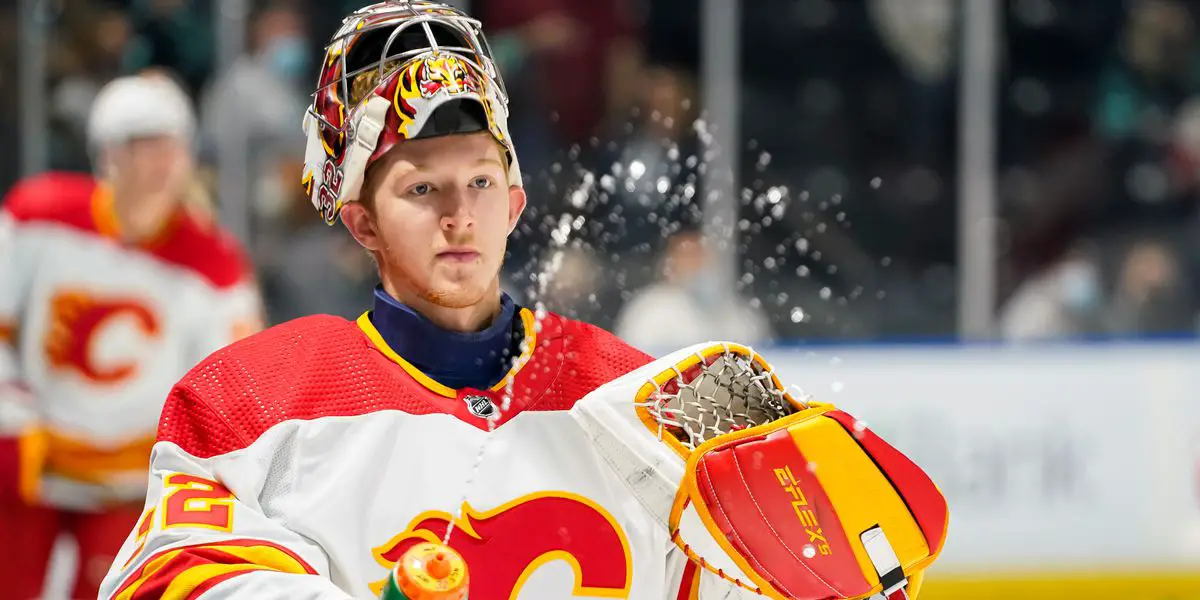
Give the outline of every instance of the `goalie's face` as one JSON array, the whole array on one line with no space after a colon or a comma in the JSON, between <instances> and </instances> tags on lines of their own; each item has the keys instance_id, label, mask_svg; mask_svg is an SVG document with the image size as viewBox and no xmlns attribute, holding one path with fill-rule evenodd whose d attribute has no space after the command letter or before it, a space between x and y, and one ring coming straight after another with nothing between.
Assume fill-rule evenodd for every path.
<instances>
[{"instance_id":1,"label":"goalie's face","mask_svg":"<svg viewBox=\"0 0 1200 600\"><path fill-rule=\"evenodd\" d=\"M348 203L342 210L342 219L354 237L377 258L384 287L396 298L420 309L424 303L451 309L473 307L498 296L498 277L508 238L526 203L523 189L509 186L501 153L493 137L486 132L411 140L399 144L371 168L359 202Z\"/></svg>"}]
</instances>

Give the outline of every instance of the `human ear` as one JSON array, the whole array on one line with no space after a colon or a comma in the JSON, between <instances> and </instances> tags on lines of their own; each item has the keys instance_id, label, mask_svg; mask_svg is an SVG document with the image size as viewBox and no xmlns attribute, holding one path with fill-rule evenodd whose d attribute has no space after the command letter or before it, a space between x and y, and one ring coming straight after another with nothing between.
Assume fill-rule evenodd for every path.
<instances>
[{"instance_id":1,"label":"human ear","mask_svg":"<svg viewBox=\"0 0 1200 600\"><path fill-rule=\"evenodd\" d=\"M511 234L515 229L517 223L527 204L527 197L523 188L516 186L509 186L509 193L508 233Z\"/></svg>"},{"instance_id":2,"label":"human ear","mask_svg":"<svg viewBox=\"0 0 1200 600\"><path fill-rule=\"evenodd\" d=\"M381 250L381 243L379 235L369 211L361 202L351 202L344 205L340 212L341 221L351 235L361 246L369 251L375 252Z\"/></svg>"}]
</instances>

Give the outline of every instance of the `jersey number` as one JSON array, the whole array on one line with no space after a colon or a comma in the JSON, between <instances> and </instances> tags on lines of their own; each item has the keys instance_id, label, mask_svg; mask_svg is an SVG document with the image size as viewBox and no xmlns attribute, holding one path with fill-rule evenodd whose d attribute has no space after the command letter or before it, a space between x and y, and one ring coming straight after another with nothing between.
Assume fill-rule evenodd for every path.
<instances>
[{"instance_id":1,"label":"jersey number","mask_svg":"<svg viewBox=\"0 0 1200 600\"><path fill-rule=\"evenodd\" d=\"M198 527L226 531L232 530L233 505L234 495L220 483L191 475L176 473L166 477L164 481L167 490L162 501L163 530L178 527Z\"/></svg>"},{"instance_id":2,"label":"jersey number","mask_svg":"<svg viewBox=\"0 0 1200 600\"><path fill-rule=\"evenodd\" d=\"M442 542L450 523L454 523L449 542L466 560L469 572L471 600L508 600L516 598L530 576L542 565L557 560L565 561L574 572L573 595L627 598L631 584L632 570L630 546L622 528L604 508L584 496L563 492L544 492L521 497L488 511L479 512L464 503L461 517L456 519L443 511L431 511L415 516L406 530L372 552L380 566L390 570L408 548L422 541ZM380 594L384 580L371 585L373 593Z\"/></svg>"}]
</instances>

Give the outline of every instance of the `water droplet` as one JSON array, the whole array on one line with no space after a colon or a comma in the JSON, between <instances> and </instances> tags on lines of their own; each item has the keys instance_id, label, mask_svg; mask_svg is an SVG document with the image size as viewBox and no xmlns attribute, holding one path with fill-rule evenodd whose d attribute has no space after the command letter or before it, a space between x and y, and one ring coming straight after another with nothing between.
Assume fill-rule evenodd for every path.
<instances>
[{"instance_id":1,"label":"water droplet","mask_svg":"<svg viewBox=\"0 0 1200 600\"><path fill-rule=\"evenodd\" d=\"M838 212L835 217L837 221L841 222L845 221L846 217L847 216L845 212Z\"/></svg>"},{"instance_id":2,"label":"water droplet","mask_svg":"<svg viewBox=\"0 0 1200 600\"><path fill-rule=\"evenodd\" d=\"M779 203L782 199L786 190L785 188L772 186L774 187L769 188L766 195L768 202L775 204Z\"/></svg>"},{"instance_id":3,"label":"water droplet","mask_svg":"<svg viewBox=\"0 0 1200 600\"><path fill-rule=\"evenodd\" d=\"M882 181L880 177L875 177L871 179L870 184L873 189L878 189L881 187Z\"/></svg>"},{"instance_id":4,"label":"water droplet","mask_svg":"<svg viewBox=\"0 0 1200 600\"><path fill-rule=\"evenodd\" d=\"M854 437L857 439L861 439L864 435L864 433L867 429L867 423L862 420L856 420L853 426Z\"/></svg>"},{"instance_id":5,"label":"water droplet","mask_svg":"<svg viewBox=\"0 0 1200 600\"><path fill-rule=\"evenodd\" d=\"M822 300L829 300L832 296L832 292L831 288L827 287L823 287L819 292L819 294Z\"/></svg>"},{"instance_id":6,"label":"water droplet","mask_svg":"<svg viewBox=\"0 0 1200 600\"><path fill-rule=\"evenodd\" d=\"M814 546L810 544L806 544L802 549L802 553L804 557L810 559L814 558L817 554L817 550Z\"/></svg>"},{"instance_id":7,"label":"water droplet","mask_svg":"<svg viewBox=\"0 0 1200 600\"><path fill-rule=\"evenodd\" d=\"M586 191L582 189L573 191L570 197L570 202L573 207L577 209L581 209L585 206L588 195Z\"/></svg>"},{"instance_id":8,"label":"water droplet","mask_svg":"<svg viewBox=\"0 0 1200 600\"><path fill-rule=\"evenodd\" d=\"M796 270L796 274L801 277L806 277L810 274L810 270L807 266L801 265Z\"/></svg>"},{"instance_id":9,"label":"water droplet","mask_svg":"<svg viewBox=\"0 0 1200 600\"><path fill-rule=\"evenodd\" d=\"M639 179L644 175L646 168L645 164L638 160L633 160L630 165L630 173L634 180Z\"/></svg>"},{"instance_id":10,"label":"water droplet","mask_svg":"<svg viewBox=\"0 0 1200 600\"><path fill-rule=\"evenodd\" d=\"M793 323L800 323L805 319L806 315L805 311L799 307L793 307L790 313L790 318Z\"/></svg>"},{"instance_id":11,"label":"water droplet","mask_svg":"<svg viewBox=\"0 0 1200 600\"><path fill-rule=\"evenodd\" d=\"M831 384L832 391L836 393L840 393L844 388L844 383L840 381L836 381Z\"/></svg>"},{"instance_id":12,"label":"water droplet","mask_svg":"<svg viewBox=\"0 0 1200 600\"><path fill-rule=\"evenodd\" d=\"M758 161L758 166L760 170L766 168L770 163L772 158L769 152L764 152L759 155Z\"/></svg>"},{"instance_id":13,"label":"water droplet","mask_svg":"<svg viewBox=\"0 0 1200 600\"><path fill-rule=\"evenodd\" d=\"M882 299L886 296L886 292L882 291L878 291L876 295L877 299Z\"/></svg>"},{"instance_id":14,"label":"water droplet","mask_svg":"<svg viewBox=\"0 0 1200 600\"><path fill-rule=\"evenodd\" d=\"M601 188L610 193L614 193L616 189L615 185L616 181L612 175L606 174L600 177L600 182Z\"/></svg>"},{"instance_id":15,"label":"water droplet","mask_svg":"<svg viewBox=\"0 0 1200 600\"><path fill-rule=\"evenodd\" d=\"M806 465L806 470L810 473L814 473L817 469L817 463L813 461L808 461Z\"/></svg>"},{"instance_id":16,"label":"water droplet","mask_svg":"<svg viewBox=\"0 0 1200 600\"><path fill-rule=\"evenodd\" d=\"M833 205L840 205L843 199L842 194L832 194L831 201Z\"/></svg>"},{"instance_id":17,"label":"water droplet","mask_svg":"<svg viewBox=\"0 0 1200 600\"><path fill-rule=\"evenodd\" d=\"M776 268L776 259L773 257L767 257L764 261L764 266L769 269L773 269Z\"/></svg>"},{"instance_id":18,"label":"water droplet","mask_svg":"<svg viewBox=\"0 0 1200 600\"><path fill-rule=\"evenodd\" d=\"M664 194L669 190L670 186L670 182L668 178L664 176L659 177L656 183L656 188L659 193Z\"/></svg>"},{"instance_id":19,"label":"water droplet","mask_svg":"<svg viewBox=\"0 0 1200 600\"><path fill-rule=\"evenodd\" d=\"M883 257L880 262L881 266L887 267L891 264L892 260L890 257Z\"/></svg>"},{"instance_id":20,"label":"water droplet","mask_svg":"<svg viewBox=\"0 0 1200 600\"><path fill-rule=\"evenodd\" d=\"M816 227L816 231L819 233L823 233L827 230L827 226L826 224L822 222L823 223L818 223Z\"/></svg>"},{"instance_id":21,"label":"water droplet","mask_svg":"<svg viewBox=\"0 0 1200 600\"><path fill-rule=\"evenodd\" d=\"M809 241L805 238L800 238L795 244L796 249L802 254L807 253L809 246Z\"/></svg>"}]
</instances>

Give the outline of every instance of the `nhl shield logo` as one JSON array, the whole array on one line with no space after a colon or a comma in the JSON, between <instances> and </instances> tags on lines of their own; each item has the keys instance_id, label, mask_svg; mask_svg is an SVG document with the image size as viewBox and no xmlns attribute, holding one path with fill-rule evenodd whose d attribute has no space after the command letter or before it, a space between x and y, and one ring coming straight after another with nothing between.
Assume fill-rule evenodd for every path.
<instances>
[{"instance_id":1,"label":"nhl shield logo","mask_svg":"<svg viewBox=\"0 0 1200 600\"><path fill-rule=\"evenodd\" d=\"M465 395L464 400L469 412L473 415L480 418L492 418L496 416L498 412L497 408L490 398L480 395Z\"/></svg>"}]
</instances>

